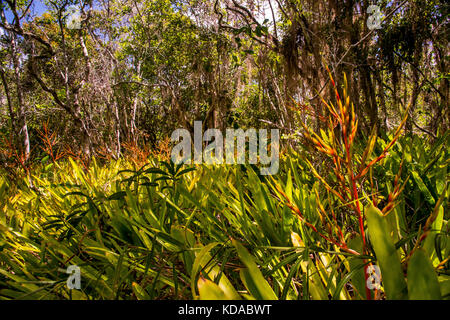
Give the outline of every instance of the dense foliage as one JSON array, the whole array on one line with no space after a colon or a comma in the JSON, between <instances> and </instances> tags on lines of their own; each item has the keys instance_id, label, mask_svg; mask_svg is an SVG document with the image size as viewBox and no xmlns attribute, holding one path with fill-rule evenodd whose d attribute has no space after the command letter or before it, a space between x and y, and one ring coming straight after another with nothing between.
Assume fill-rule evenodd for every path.
<instances>
[{"instance_id":1,"label":"dense foliage","mask_svg":"<svg viewBox=\"0 0 450 320\"><path fill-rule=\"evenodd\" d=\"M367 26L369 1L265 0L42 0L6 0L0 2L0 299L344 299L450 299L450 244L448 167L449 153L448 5L443 1L378 1L383 17L381 28L370 30ZM278 128L282 135L279 170L275 175L260 175L259 164L174 164L171 159L171 132L182 127L193 133L195 121L201 121L202 129L251 128ZM81 288L69 289L67 269L74 265L81 269ZM70 21L72 9L80 9L80 20Z\"/></svg>"},{"instance_id":2,"label":"dense foliage","mask_svg":"<svg viewBox=\"0 0 450 320\"><path fill-rule=\"evenodd\" d=\"M428 147L419 136L399 137L400 129L387 142L373 135L359 144L368 146L363 150L355 140L351 157L347 163L343 154L348 137L341 131L340 145L331 130L313 139L316 148L335 158L342 157L342 165L359 166L359 174L328 169L323 158L307 149L299 151L290 150L283 153L281 172L274 176L260 176L256 165L198 165L189 167L162 160L164 153L143 160L112 160L100 165L94 157L88 167L72 159L57 161L49 154L31 172L33 187L25 176L22 180L2 179L0 188L1 208L0 297L8 299L160 299L165 298L246 299L450 299L450 241L447 175L449 133L440 137ZM68 290L64 270L73 263L82 269L83 287L79 290ZM367 268L378 265L382 273L377 286L369 286L375 276ZM318 166L311 163L319 158L325 166ZM345 117L341 117L341 128L345 128ZM346 186L357 185L353 192ZM337 152L327 152L330 145ZM369 179L359 179L369 172Z\"/></svg>"}]
</instances>

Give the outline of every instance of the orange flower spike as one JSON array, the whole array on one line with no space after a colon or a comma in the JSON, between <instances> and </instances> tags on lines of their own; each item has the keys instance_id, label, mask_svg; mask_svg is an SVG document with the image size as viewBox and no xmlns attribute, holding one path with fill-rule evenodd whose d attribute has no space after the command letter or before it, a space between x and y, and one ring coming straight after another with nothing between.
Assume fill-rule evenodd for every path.
<instances>
[{"instance_id":1,"label":"orange flower spike","mask_svg":"<svg viewBox=\"0 0 450 320\"><path fill-rule=\"evenodd\" d=\"M335 84L333 78L329 69L327 65L325 65L325 67L328 73L333 86L334 88L335 86Z\"/></svg>"},{"instance_id":2,"label":"orange flower spike","mask_svg":"<svg viewBox=\"0 0 450 320\"><path fill-rule=\"evenodd\" d=\"M329 148L329 147L321 137L313 131L312 130L312 135L313 133L314 137L311 137L311 140L317 144L318 144L323 148Z\"/></svg>"},{"instance_id":3,"label":"orange flower spike","mask_svg":"<svg viewBox=\"0 0 450 320\"><path fill-rule=\"evenodd\" d=\"M385 216L387 213L388 212L392 209L393 205L392 203L388 203L381 211Z\"/></svg>"},{"instance_id":4,"label":"orange flower spike","mask_svg":"<svg viewBox=\"0 0 450 320\"><path fill-rule=\"evenodd\" d=\"M336 169L335 173L336 171L336 175L339 181L344 184L345 182L344 176L338 171Z\"/></svg>"},{"instance_id":5,"label":"orange flower spike","mask_svg":"<svg viewBox=\"0 0 450 320\"><path fill-rule=\"evenodd\" d=\"M350 137L349 139L352 144L356 135L357 130L357 126L358 122L356 121L354 126L351 127L353 127L352 129L352 133L351 131Z\"/></svg>"},{"instance_id":6,"label":"orange flower spike","mask_svg":"<svg viewBox=\"0 0 450 320\"><path fill-rule=\"evenodd\" d=\"M339 105L340 110L344 111L342 101L338 92L337 88L335 88L335 93L337 100L337 101Z\"/></svg>"},{"instance_id":7,"label":"orange flower spike","mask_svg":"<svg viewBox=\"0 0 450 320\"><path fill-rule=\"evenodd\" d=\"M350 97L348 96L347 95L346 100L345 106L346 114L350 114L349 113Z\"/></svg>"},{"instance_id":8,"label":"orange flower spike","mask_svg":"<svg viewBox=\"0 0 450 320\"><path fill-rule=\"evenodd\" d=\"M389 193L388 199L388 203L392 202L394 200L393 197L393 193L391 193L393 192Z\"/></svg>"},{"instance_id":9,"label":"orange flower spike","mask_svg":"<svg viewBox=\"0 0 450 320\"><path fill-rule=\"evenodd\" d=\"M350 126L351 124L350 119L350 115L347 111L345 117L346 115L346 124L347 122Z\"/></svg>"},{"instance_id":10,"label":"orange flower spike","mask_svg":"<svg viewBox=\"0 0 450 320\"><path fill-rule=\"evenodd\" d=\"M327 108L333 116L337 118L338 117L337 112L334 106L331 102L329 103L328 103L321 97L320 97L322 101L326 106Z\"/></svg>"},{"instance_id":11,"label":"orange flower spike","mask_svg":"<svg viewBox=\"0 0 450 320\"><path fill-rule=\"evenodd\" d=\"M337 154L336 150L332 148L330 150L330 155L334 158L332 159L337 158L338 155Z\"/></svg>"},{"instance_id":12,"label":"orange flower spike","mask_svg":"<svg viewBox=\"0 0 450 320\"><path fill-rule=\"evenodd\" d=\"M337 101L340 103L341 100L338 92L336 86L335 82L329 69L328 66L325 65L326 69L328 73L332 84L335 90L336 98L337 96ZM340 107L342 107L342 104L340 104Z\"/></svg>"}]
</instances>

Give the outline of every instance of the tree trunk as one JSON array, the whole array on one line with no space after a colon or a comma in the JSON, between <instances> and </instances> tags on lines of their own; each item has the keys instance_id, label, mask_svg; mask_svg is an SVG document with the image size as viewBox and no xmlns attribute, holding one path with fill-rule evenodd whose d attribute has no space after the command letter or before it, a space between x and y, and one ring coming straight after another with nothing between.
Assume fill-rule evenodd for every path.
<instances>
[{"instance_id":1,"label":"tree trunk","mask_svg":"<svg viewBox=\"0 0 450 320\"><path fill-rule=\"evenodd\" d=\"M15 80L17 99L17 110L18 126L19 132L17 133L21 154L20 156L23 156L23 161L28 161L30 154L30 144L27 124L26 113L26 108L24 103L22 86L20 76L20 63L18 55L17 46L17 37L15 33L10 33L11 42L10 40L11 48L12 59L14 70Z\"/></svg>"}]
</instances>

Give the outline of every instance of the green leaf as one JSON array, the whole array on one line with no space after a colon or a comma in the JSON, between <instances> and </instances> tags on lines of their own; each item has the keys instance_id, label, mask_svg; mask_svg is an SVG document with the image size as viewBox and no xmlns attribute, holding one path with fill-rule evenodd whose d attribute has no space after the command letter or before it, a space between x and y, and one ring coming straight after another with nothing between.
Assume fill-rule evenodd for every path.
<instances>
[{"instance_id":1,"label":"green leaf","mask_svg":"<svg viewBox=\"0 0 450 320\"><path fill-rule=\"evenodd\" d=\"M192 292L195 299L196 295L194 289L194 285L197 275L202 267L204 272L210 279L214 279L219 273L220 269L214 260L212 262L212 258L209 253L215 246L219 244L218 242L213 242L203 247L201 251L196 254L196 258L194 262L192 267L191 278L191 284ZM218 285L224 294L226 299L233 300L238 300L241 298L227 277L222 273Z\"/></svg>"},{"instance_id":2,"label":"green leaf","mask_svg":"<svg viewBox=\"0 0 450 320\"><path fill-rule=\"evenodd\" d=\"M441 205L443 202L446 194L445 189L439 198L431 215L429 219L435 220L431 224L429 232L423 244L423 248L427 253L431 260L433 265L437 265L439 262L438 258L441 253L439 250L436 250L435 242L436 236L442 228L443 224L444 210L444 206Z\"/></svg>"},{"instance_id":3,"label":"green leaf","mask_svg":"<svg viewBox=\"0 0 450 320\"><path fill-rule=\"evenodd\" d=\"M431 205L435 205L435 200L431 193L417 171L412 170L411 173L414 179L417 184L419 189L425 198L427 202Z\"/></svg>"},{"instance_id":4,"label":"green leaf","mask_svg":"<svg viewBox=\"0 0 450 320\"><path fill-rule=\"evenodd\" d=\"M150 296L148 294L138 283L134 282L132 284L132 288L133 292L138 300L150 300Z\"/></svg>"},{"instance_id":5,"label":"green leaf","mask_svg":"<svg viewBox=\"0 0 450 320\"><path fill-rule=\"evenodd\" d=\"M363 266L364 266L364 260L359 258L355 256L356 257L350 257L348 260L350 268L350 273L352 274L351 279L353 285L359 295L363 299L367 299L366 294L366 283ZM349 248L353 249L360 253L363 253L363 248L361 235L357 235L357 236L349 240L348 243Z\"/></svg>"},{"instance_id":6,"label":"green leaf","mask_svg":"<svg viewBox=\"0 0 450 320\"><path fill-rule=\"evenodd\" d=\"M240 259L246 267L246 269L241 269L241 277L250 293L257 299L262 300L277 300L277 297L272 289L268 283L264 278L261 272L256 264L254 259L247 250L238 241L232 240L233 244L236 248Z\"/></svg>"},{"instance_id":7,"label":"green leaf","mask_svg":"<svg viewBox=\"0 0 450 320\"><path fill-rule=\"evenodd\" d=\"M382 276L382 280L387 298L392 300L405 299L407 298L407 286L403 274L400 260L392 238L389 233L389 228L386 219L378 208L376 208L370 203L365 209L366 219L367 217L368 232L378 261Z\"/></svg>"},{"instance_id":8,"label":"green leaf","mask_svg":"<svg viewBox=\"0 0 450 320\"><path fill-rule=\"evenodd\" d=\"M198 286L199 290L200 300L226 300L226 298L225 294L221 288L218 285L211 281L203 278L198 279Z\"/></svg>"},{"instance_id":9,"label":"green leaf","mask_svg":"<svg viewBox=\"0 0 450 320\"><path fill-rule=\"evenodd\" d=\"M433 267L431 262L426 253L423 249L417 249L410 259L407 272L408 288L409 299L414 300L441 300L441 293L437 275Z\"/></svg>"}]
</instances>

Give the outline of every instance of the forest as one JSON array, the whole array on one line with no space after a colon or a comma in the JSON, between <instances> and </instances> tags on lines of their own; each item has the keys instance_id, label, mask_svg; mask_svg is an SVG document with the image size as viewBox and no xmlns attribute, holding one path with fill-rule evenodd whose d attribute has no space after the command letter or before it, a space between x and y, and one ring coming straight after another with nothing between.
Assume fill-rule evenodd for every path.
<instances>
[{"instance_id":1,"label":"forest","mask_svg":"<svg viewBox=\"0 0 450 320\"><path fill-rule=\"evenodd\" d=\"M345 0L0 0L0 300L450 300L450 227L448 170L450 133L449 90L449 8L448 1L408 0L357 1Z\"/></svg>"}]
</instances>

